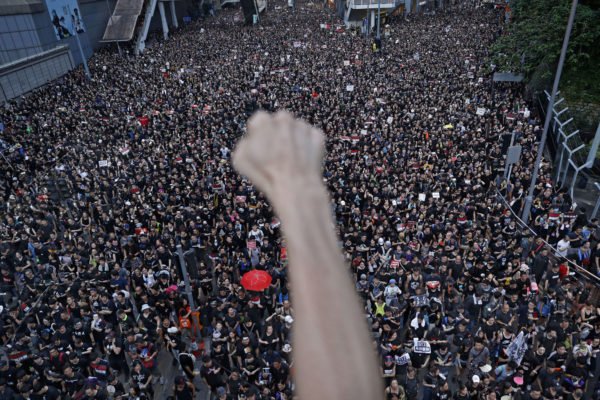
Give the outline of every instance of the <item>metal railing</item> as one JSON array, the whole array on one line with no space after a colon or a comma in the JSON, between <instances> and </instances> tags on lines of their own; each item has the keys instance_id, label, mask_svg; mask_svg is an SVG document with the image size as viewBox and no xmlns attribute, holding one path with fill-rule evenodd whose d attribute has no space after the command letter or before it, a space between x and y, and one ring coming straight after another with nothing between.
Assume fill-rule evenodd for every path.
<instances>
[{"instance_id":1,"label":"metal railing","mask_svg":"<svg viewBox=\"0 0 600 400\"><path fill-rule=\"evenodd\" d=\"M594 161L598 147L600 136L600 124L596 133L595 138L590 147L586 146L581 136L580 131L575 125L574 120L570 113L569 107L558 107L565 99L562 97L555 102L552 112L552 120L548 131L553 139L548 141L549 148L554 155L554 170L553 172L554 182L562 187L568 187L571 199L575 201L573 190L580 172L585 169L589 169L594 167ZM537 99L541 110L544 114L550 95L545 90ZM571 176L568 175L571 170L572 172Z\"/></svg>"},{"instance_id":2,"label":"metal railing","mask_svg":"<svg viewBox=\"0 0 600 400\"><path fill-rule=\"evenodd\" d=\"M548 257L555 262L561 264L566 264L580 277L586 281L591 282L600 287L600 277L592 273L566 257L557 256L558 251L556 247L553 246L541 237L519 217L517 211L516 213L502 194L501 194L496 187L496 196L503 205L512 213L521 229L522 230L527 230L533 234L535 238L541 239L545 246L549 251Z\"/></svg>"}]
</instances>

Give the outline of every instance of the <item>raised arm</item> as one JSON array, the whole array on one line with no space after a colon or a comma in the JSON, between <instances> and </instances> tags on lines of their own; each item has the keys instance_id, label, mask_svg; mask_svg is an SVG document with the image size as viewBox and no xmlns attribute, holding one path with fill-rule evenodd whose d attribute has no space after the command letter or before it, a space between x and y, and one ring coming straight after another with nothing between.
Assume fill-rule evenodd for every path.
<instances>
[{"instance_id":1,"label":"raised arm","mask_svg":"<svg viewBox=\"0 0 600 400\"><path fill-rule=\"evenodd\" d=\"M365 318L343 262L334 231L327 190L322 182L321 173L323 137L319 130L282 112L272 115L260 111L249 121L248 134L239 144L233 158L235 169L249 177L268 197L280 218L289 249L289 269L295 311L293 334L297 384L300 397L310 399L358 399L382 398L383 391L367 329Z\"/></svg>"}]
</instances>

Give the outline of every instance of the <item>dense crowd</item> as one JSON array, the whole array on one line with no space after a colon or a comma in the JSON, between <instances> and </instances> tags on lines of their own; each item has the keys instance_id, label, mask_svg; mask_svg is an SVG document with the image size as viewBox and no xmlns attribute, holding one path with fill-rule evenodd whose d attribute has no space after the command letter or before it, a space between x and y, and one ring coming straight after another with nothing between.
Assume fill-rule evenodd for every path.
<instances>
[{"instance_id":1,"label":"dense crowd","mask_svg":"<svg viewBox=\"0 0 600 400\"><path fill-rule=\"evenodd\" d=\"M193 399L199 377L218 399L290 399L294 397L291 331L294 315L287 276L287 252L274 211L248 180L234 172L229 158L250 114L257 109L286 109L325 131L327 148L323 177L331 192L331 207L347 264L363 300L388 399L581 399L591 388L600 348L599 308L591 288L561 257L566 257L594 274L600 272L597 223L574 211L568 199L551 185L549 165L543 164L535 195L531 232L524 230L498 194L502 194L518 212L530 181L540 133L539 119L527 107L521 85L492 83L487 47L503 31L504 13L462 2L436 14L389 17L381 51L318 4L297 2L293 13L276 1L254 27L241 27L236 11L225 10L206 20L189 24L165 41L157 41L139 57L102 50L89 60L91 78L79 68L27 97L9 102L0 112L0 273L2 280L0 335L5 356L0 360L0 397L4 399L157 399L165 384L177 399ZM270 287L259 293L246 291L240 284L241 275L255 269L266 270L273 278ZM176 246L194 254L188 266L196 308L187 303ZM521 161L513 167L510 181L504 181L504 157L512 132L523 149ZM173 382L164 382L166 371L156 360L165 352L173 356L173 366L181 370ZM52 196L63 179L68 183Z\"/></svg>"}]
</instances>

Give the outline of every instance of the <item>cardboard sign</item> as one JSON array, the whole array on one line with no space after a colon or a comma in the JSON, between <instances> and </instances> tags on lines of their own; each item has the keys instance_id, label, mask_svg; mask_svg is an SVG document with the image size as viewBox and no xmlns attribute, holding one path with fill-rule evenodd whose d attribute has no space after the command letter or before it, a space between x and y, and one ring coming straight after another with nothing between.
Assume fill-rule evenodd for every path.
<instances>
[{"instance_id":1,"label":"cardboard sign","mask_svg":"<svg viewBox=\"0 0 600 400\"><path fill-rule=\"evenodd\" d=\"M350 61L348 60L344 60L343 63L344 66L348 66L350 65Z\"/></svg>"},{"instance_id":2,"label":"cardboard sign","mask_svg":"<svg viewBox=\"0 0 600 400\"><path fill-rule=\"evenodd\" d=\"M391 124L393 121L393 116L392 118L391 116L387 118L386 122L389 124Z\"/></svg>"},{"instance_id":3,"label":"cardboard sign","mask_svg":"<svg viewBox=\"0 0 600 400\"><path fill-rule=\"evenodd\" d=\"M235 199L236 202L240 203L244 203L246 200L246 196L236 196Z\"/></svg>"},{"instance_id":4,"label":"cardboard sign","mask_svg":"<svg viewBox=\"0 0 600 400\"><path fill-rule=\"evenodd\" d=\"M422 193L421 192L418 196L418 200L421 201L421 202L426 200L426 194Z\"/></svg>"},{"instance_id":5,"label":"cardboard sign","mask_svg":"<svg viewBox=\"0 0 600 400\"><path fill-rule=\"evenodd\" d=\"M109 161L107 160L100 160L99 163L99 167L108 167L109 163Z\"/></svg>"},{"instance_id":6,"label":"cardboard sign","mask_svg":"<svg viewBox=\"0 0 600 400\"><path fill-rule=\"evenodd\" d=\"M390 268L397 269L399 267L400 263L400 262L401 261L393 259L395 260L391 260L390 264Z\"/></svg>"},{"instance_id":7,"label":"cardboard sign","mask_svg":"<svg viewBox=\"0 0 600 400\"><path fill-rule=\"evenodd\" d=\"M350 84L346 86L346 91L352 92L353 90L354 92L354 86Z\"/></svg>"},{"instance_id":8,"label":"cardboard sign","mask_svg":"<svg viewBox=\"0 0 600 400\"><path fill-rule=\"evenodd\" d=\"M486 108L480 108L478 107L476 111L476 114L480 116L483 116L484 115L486 110L484 109Z\"/></svg>"},{"instance_id":9,"label":"cardboard sign","mask_svg":"<svg viewBox=\"0 0 600 400\"><path fill-rule=\"evenodd\" d=\"M256 249L256 241L248 241L247 244L247 248L250 249Z\"/></svg>"},{"instance_id":10,"label":"cardboard sign","mask_svg":"<svg viewBox=\"0 0 600 400\"><path fill-rule=\"evenodd\" d=\"M413 350L415 353L422 354L431 354L431 348L430 344L426 341L418 341L415 337L414 341L414 345Z\"/></svg>"},{"instance_id":11,"label":"cardboard sign","mask_svg":"<svg viewBox=\"0 0 600 400\"><path fill-rule=\"evenodd\" d=\"M406 353L401 356L395 356L395 361L397 365L407 365L410 360L410 355L407 353Z\"/></svg>"}]
</instances>

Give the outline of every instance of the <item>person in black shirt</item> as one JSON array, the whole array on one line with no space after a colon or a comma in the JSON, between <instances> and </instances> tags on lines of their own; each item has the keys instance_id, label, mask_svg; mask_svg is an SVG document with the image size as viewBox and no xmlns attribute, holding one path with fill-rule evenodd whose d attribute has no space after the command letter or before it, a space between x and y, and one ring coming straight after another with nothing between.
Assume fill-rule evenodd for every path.
<instances>
[{"instance_id":1,"label":"person in black shirt","mask_svg":"<svg viewBox=\"0 0 600 400\"><path fill-rule=\"evenodd\" d=\"M452 395L452 391L450 390L448 381L443 381L439 386L439 388L435 393L433 397L434 399L439 400L449 400L453 398Z\"/></svg>"},{"instance_id":2,"label":"person in black shirt","mask_svg":"<svg viewBox=\"0 0 600 400\"><path fill-rule=\"evenodd\" d=\"M210 388L211 392L216 391L216 388L223 385L223 381L221 368L214 366L212 360L208 355L203 358L203 364L200 370L200 375L205 385Z\"/></svg>"},{"instance_id":3,"label":"person in black shirt","mask_svg":"<svg viewBox=\"0 0 600 400\"><path fill-rule=\"evenodd\" d=\"M85 326L83 321L80 319L76 319L73 323L73 328L70 333L74 340L76 336L81 339L84 343L89 345L91 342L91 332L88 326Z\"/></svg>"},{"instance_id":4,"label":"person in black shirt","mask_svg":"<svg viewBox=\"0 0 600 400\"><path fill-rule=\"evenodd\" d=\"M423 380L423 400L432 400L434 393L439 392L438 387L438 382L439 376L438 378L439 371L436 365L432 365L429 369L428 373L425 376Z\"/></svg>"},{"instance_id":5,"label":"person in black shirt","mask_svg":"<svg viewBox=\"0 0 600 400\"><path fill-rule=\"evenodd\" d=\"M89 365L89 363L85 355L80 355L77 351L72 351L69 355L69 364L72 368L75 373L87 373Z\"/></svg>"},{"instance_id":6,"label":"person in black shirt","mask_svg":"<svg viewBox=\"0 0 600 400\"><path fill-rule=\"evenodd\" d=\"M195 369L194 365L195 357L191 354L183 351L178 354L179 363L188 380L193 381L195 375L194 369Z\"/></svg>"},{"instance_id":7,"label":"person in black shirt","mask_svg":"<svg viewBox=\"0 0 600 400\"><path fill-rule=\"evenodd\" d=\"M273 377L273 381L278 382L282 382L287 384L290 378L290 370L288 365L280 358L275 358L270 369L270 373L271 373Z\"/></svg>"},{"instance_id":8,"label":"person in black shirt","mask_svg":"<svg viewBox=\"0 0 600 400\"><path fill-rule=\"evenodd\" d=\"M100 356L96 353L92 353L90 356L90 363L89 368L91 375L95 377L102 382L106 382L107 377L111 372L111 368L109 364L106 360L100 358Z\"/></svg>"},{"instance_id":9,"label":"person in black shirt","mask_svg":"<svg viewBox=\"0 0 600 400\"><path fill-rule=\"evenodd\" d=\"M536 382L539 387L547 388L554 385L554 383L560 380L560 376L562 372L560 366L553 361L546 361L546 365L545 368L541 368L535 379Z\"/></svg>"},{"instance_id":10,"label":"person in black shirt","mask_svg":"<svg viewBox=\"0 0 600 400\"><path fill-rule=\"evenodd\" d=\"M106 355L108 353L108 361L111 368L119 373L124 373L127 378L129 375L129 369L125 355L125 350L123 344L123 340L119 337L116 336L115 332L110 332L107 336L104 346Z\"/></svg>"},{"instance_id":11,"label":"person in black shirt","mask_svg":"<svg viewBox=\"0 0 600 400\"><path fill-rule=\"evenodd\" d=\"M83 374L79 372L75 373L70 365L66 365L63 370L63 373L61 381L63 393L73 396L72 395L80 390L84 384L85 378Z\"/></svg>"},{"instance_id":12,"label":"person in black shirt","mask_svg":"<svg viewBox=\"0 0 600 400\"><path fill-rule=\"evenodd\" d=\"M558 263L552 263L550 269L546 270L543 280L543 286L545 290L552 289L557 289L560 283L560 271Z\"/></svg>"},{"instance_id":13,"label":"person in black shirt","mask_svg":"<svg viewBox=\"0 0 600 400\"><path fill-rule=\"evenodd\" d=\"M7 382L5 378L4 377L0 377L0 397L4 400L15 400L18 398L17 396L11 387L7 386Z\"/></svg>"},{"instance_id":14,"label":"person in black shirt","mask_svg":"<svg viewBox=\"0 0 600 400\"><path fill-rule=\"evenodd\" d=\"M186 380L185 376L179 376L175 378L173 389L173 397L177 400L191 400L195 399L195 389L194 385L190 382Z\"/></svg>"},{"instance_id":15,"label":"person in black shirt","mask_svg":"<svg viewBox=\"0 0 600 400\"><path fill-rule=\"evenodd\" d=\"M131 377L130 381L131 385L137 388L141 391L145 393L148 397L152 398L154 393L152 385L152 374L144 367L140 361L135 361L133 365L133 369L131 372Z\"/></svg>"},{"instance_id":16,"label":"person in black shirt","mask_svg":"<svg viewBox=\"0 0 600 400\"><path fill-rule=\"evenodd\" d=\"M416 400L418 395L419 387L419 382L416 376L416 371L414 367L409 367L405 376L400 377L401 379L400 383L404 389L406 396L407 400Z\"/></svg>"},{"instance_id":17,"label":"person in black shirt","mask_svg":"<svg viewBox=\"0 0 600 400\"><path fill-rule=\"evenodd\" d=\"M583 355L572 360L567 366L562 383L564 390L569 393L572 393L579 388L585 387L588 376L588 372L586 368L586 359Z\"/></svg>"},{"instance_id":18,"label":"person in black shirt","mask_svg":"<svg viewBox=\"0 0 600 400\"><path fill-rule=\"evenodd\" d=\"M125 389L123 385L119 380L117 376L111 373L108 378L106 390L110 397L115 400L120 400L124 398L126 394Z\"/></svg>"},{"instance_id":19,"label":"person in black shirt","mask_svg":"<svg viewBox=\"0 0 600 400\"><path fill-rule=\"evenodd\" d=\"M32 389L33 391L29 398L32 400L57 400L61 398L61 394L59 390L55 387L50 385L44 385L37 381L33 384Z\"/></svg>"},{"instance_id":20,"label":"person in black shirt","mask_svg":"<svg viewBox=\"0 0 600 400\"><path fill-rule=\"evenodd\" d=\"M83 393L75 395L74 398L78 400L80 399L85 400L107 400L107 397L103 390L101 390L99 386L94 383L87 383L84 389Z\"/></svg>"}]
</instances>

